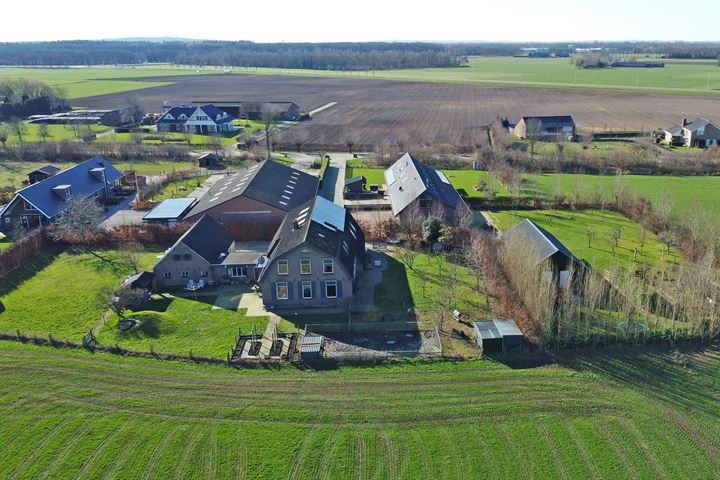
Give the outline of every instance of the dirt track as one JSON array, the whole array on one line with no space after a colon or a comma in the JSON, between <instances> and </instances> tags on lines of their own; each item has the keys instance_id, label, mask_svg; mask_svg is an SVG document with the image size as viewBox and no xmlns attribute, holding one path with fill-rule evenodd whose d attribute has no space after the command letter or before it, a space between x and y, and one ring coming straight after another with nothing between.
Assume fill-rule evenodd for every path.
<instances>
[{"instance_id":1,"label":"dirt track","mask_svg":"<svg viewBox=\"0 0 720 480\"><path fill-rule=\"evenodd\" d=\"M700 97L618 92L608 92L451 84L420 83L373 80L251 75L204 75L198 76L157 78L153 80L178 82L171 85L140 90L130 93L140 99L149 111L161 111L164 101L219 100L287 100L297 102L305 112L334 101L338 103L284 134L285 141L292 141L291 137L298 136L305 142L344 145L345 138L354 138L356 145L373 145L383 141L407 140L440 143L468 144L478 126L487 124L498 116L514 121L523 115L572 114L581 130L650 130L680 122L683 115L689 118L701 116L720 121L720 97ZM122 93L79 99L74 102L89 107L110 107L122 104L128 94Z\"/></svg>"}]
</instances>

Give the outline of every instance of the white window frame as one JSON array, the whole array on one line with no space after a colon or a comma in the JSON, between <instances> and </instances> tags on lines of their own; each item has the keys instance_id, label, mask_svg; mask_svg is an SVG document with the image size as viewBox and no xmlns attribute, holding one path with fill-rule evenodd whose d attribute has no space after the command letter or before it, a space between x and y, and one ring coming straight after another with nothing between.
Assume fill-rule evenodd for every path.
<instances>
[{"instance_id":1,"label":"white window frame","mask_svg":"<svg viewBox=\"0 0 720 480\"><path fill-rule=\"evenodd\" d=\"M163 277L164 279L168 279L172 278L171 273L172 272L164 272Z\"/></svg>"},{"instance_id":2,"label":"white window frame","mask_svg":"<svg viewBox=\"0 0 720 480\"><path fill-rule=\"evenodd\" d=\"M205 270L203 270L200 272L200 276L204 278L207 278L209 276L209 272Z\"/></svg>"},{"instance_id":3,"label":"white window frame","mask_svg":"<svg viewBox=\"0 0 720 480\"><path fill-rule=\"evenodd\" d=\"M323 260L323 274L333 274L334 272L334 260L331 258L326 258L324 259ZM326 263L329 262L330 267L330 271L326 271Z\"/></svg>"},{"instance_id":4,"label":"white window frame","mask_svg":"<svg viewBox=\"0 0 720 480\"><path fill-rule=\"evenodd\" d=\"M338 293L337 285L337 281L335 280L330 280L325 282L325 298L332 299L338 298L337 292ZM331 286L331 285L335 287L335 295L331 297L328 293L328 287Z\"/></svg>"},{"instance_id":5,"label":"white window frame","mask_svg":"<svg viewBox=\"0 0 720 480\"><path fill-rule=\"evenodd\" d=\"M234 266L228 268L228 273L230 277L235 278L242 278L247 277L247 267L245 266ZM234 274L236 271L237 275Z\"/></svg>"},{"instance_id":6,"label":"white window frame","mask_svg":"<svg viewBox=\"0 0 720 480\"><path fill-rule=\"evenodd\" d=\"M301 285L301 294L303 299L312 299L313 297L313 293L312 282L310 281L303 281ZM305 296L305 288L308 287L309 289L309 296Z\"/></svg>"},{"instance_id":7,"label":"white window frame","mask_svg":"<svg viewBox=\"0 0 720 480\"><path fill-rule=\"evenodd\" d=\"M276 282L275 286L276 292L276 298L279 300L288 300L289 298L288 282ZM281 296L280 292L280 288L284 288L285 290L285 295Z\"/></svg>"},{"instance_id":8,"label":"white window frame","mask_svg":"<svg viewBox=\"0 0 720 480\"><path fill-rule=\"evenodd\" d=\"M185 279L190 278L189 272L188 271L184 271L182 272L181 273L181 278Z\"/></svg>"},{"instance_id":9,"label":"white window frame","mask_svg":"<svg viewBox=\"0 0 720 480\"><path fill-rule=\"evenodd\" d=\"M288 260L278 260L277 263L277 274L280 276L285 276L289 275L289 264ZM285 271L284 274L281 270L281 265L285 265Z\"/></svg>"},{"instance_id":10,"label":"white window frame","mask_svg":"<svg viewBox=\"0 0 720 480\"><path fill-rule=\"evenodd\" d=\"M301 259L300 262L300 271L301 275L310 275L312 274L311 259ZM303 266L304 262L307 262L308 271L306 272L303 271Z\"/></svg>"}]
</instances>

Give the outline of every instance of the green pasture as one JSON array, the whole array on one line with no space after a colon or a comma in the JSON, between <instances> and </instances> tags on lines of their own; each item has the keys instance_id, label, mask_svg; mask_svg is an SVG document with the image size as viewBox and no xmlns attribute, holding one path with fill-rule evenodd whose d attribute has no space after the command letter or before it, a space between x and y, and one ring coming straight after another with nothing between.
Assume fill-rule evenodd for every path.
<instances>
[{"instance_id":1,"label":"green pasture","mask_svg":"<svg viewBox=\"0 0 720 480\"><path fill-rule=\"evenodd\" d=\"M589 210L538 210L522 211L502 211L489 213L495 224L502 232L506 232L516 224L526 219L531 220L554 235L577 257L586 261L597 270L607 269L614 265L623 268L645 264L654 265L660 261L679 262L682 258L674 248L667 254L667 246L659 241L651 231L646 231L645 245L641 248L640 242L641 232L638 225L621 215L611 211ZM610 244L610 236L617 230L622 232L614 256ZM594 237L588 246L587 229L594 231Z\"/></svg>"},{"instance_id":2,"label":"green pasture","mask_svg":"<svg viewBox=\"0 0 720 480\"><path fill-rule=\"evenodd\" d=\"M0 417L1 471L9 478L207 478L288 479L346 478L449 479L484 478L521 479L714 478L720 467L720 414L717 405L720 352L712 347L702 350L630 353L614 352L558 357L537 368L522 355L502 361L411 361L364 367L341 366L332 370L284 368L239 369L126 357L0 342Z\"/></svg>"}]
</instances>

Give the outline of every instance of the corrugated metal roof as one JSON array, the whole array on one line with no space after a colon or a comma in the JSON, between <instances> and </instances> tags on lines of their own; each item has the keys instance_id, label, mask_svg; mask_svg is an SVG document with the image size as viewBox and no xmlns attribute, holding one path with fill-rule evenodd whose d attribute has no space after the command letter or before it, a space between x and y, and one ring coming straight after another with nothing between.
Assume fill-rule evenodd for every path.
<instances>
[{"instance_id":1,"label":"corrugated metal roof","mask_svg":"<svg viewBox=\"0 0 720 480\"><path fill-rule=\"evenodd\" d=\"M493 322L496 328L503 337L508 336L523 336L522 332L517 326L514 320L508 319L494 319Z\"/></svg>"},{"instance_id":2,"label":"corrugated metal roof","mask_svg":"<svg viewBox=\"0 0 720 480\"><path fill-rule=\"evenodd\" d=\"M183 213L195 203L196 198L188 197L189 198L167 199L162 202L142 218L145 220L174 219L181 217Z\"/></svg>"},{"instance_id":3,"label":"corrugated metal roof","mask_svg":"<svg viewBox=\"0 0 720 480\"><path fill-rule=\"evenodd\" d=\"M492 321L481 321L479 322L473 322L474 327L479 333L482 340L489 339L503 338L500 332Z\"/></svg>"},{"instance_id":4,"label":"corrugated metal roof","mask_svg":"<svg viewBox=\"0 0 720 480\"><path fill-rule=\"evenodd\" d=\"M321 348L322 348L323 336L319 335L304 335L302 341L300 349L301 353L315 353L320 352Z\"/></svg>"},{"instance_id":5,"label":"corrugated metal roof","mask_svg":"<svg viewBox=\"0 0 720 480\"><path fill-rule=\"evenodd\" d=\"M546 260L554 254L559 251L572 260L581 263L554 235L549 232L528 219L526 219L506 232L502 237L503 241L516 241L520 242L526 247L529 254L534 256L535 265Z\"/></svg>"}]
</instances>

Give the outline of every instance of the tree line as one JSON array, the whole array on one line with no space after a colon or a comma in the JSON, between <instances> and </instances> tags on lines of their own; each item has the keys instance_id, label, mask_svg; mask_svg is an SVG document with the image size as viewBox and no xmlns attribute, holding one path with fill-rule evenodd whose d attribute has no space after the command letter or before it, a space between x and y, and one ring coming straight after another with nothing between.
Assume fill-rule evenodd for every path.
<instances>
[{"instance_id":1,"label":"tree line","mask_svg":"<svg viewBox=\"0 0 720 480\"><path fill-rule=\"evenodd\" d=\"M24 118L31 115L40 114L49 114L66 108L66 92L63 86L52 87L41 81L22 78L16 79L0 79L0 120L19 118Z\"/></svg>"}]
</instances>

